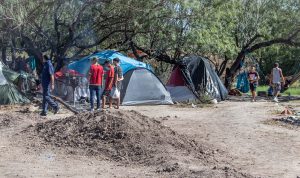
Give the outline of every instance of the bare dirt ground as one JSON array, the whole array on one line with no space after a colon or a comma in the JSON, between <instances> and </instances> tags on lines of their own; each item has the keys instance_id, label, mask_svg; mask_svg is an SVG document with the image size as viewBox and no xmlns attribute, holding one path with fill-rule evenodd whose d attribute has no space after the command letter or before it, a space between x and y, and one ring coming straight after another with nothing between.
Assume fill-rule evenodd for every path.
<instances>
[{"instance_id":1,"label":"bare dirt ground","mask_svg":"<svg viewBox=\"0 0 300 178\"><path fill-rule=\"evenodd\" d=\"M65 110L55 116L50 114L47 119L39 117L35 106L5 107L0 108L0 177L279 177L286 177L297 178L300 174L300 129L296 127L287 127L283 124L273 124L270 119L284 117L277 114L287 105L300 112L300 101L283 102L278 105L264 100L253 103L233 99L219 104L193 108L189 105L157 106L142 106L122 107L120 112L112 110L108 112L92 114L86 113L75 116Z\"/></svg>"}]
</instances>

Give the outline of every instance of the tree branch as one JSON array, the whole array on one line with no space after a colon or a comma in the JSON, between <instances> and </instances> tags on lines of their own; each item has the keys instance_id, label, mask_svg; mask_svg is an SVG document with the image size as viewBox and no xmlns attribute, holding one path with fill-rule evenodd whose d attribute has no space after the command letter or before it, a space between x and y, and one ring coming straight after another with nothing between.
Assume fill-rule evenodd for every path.
<instances>
[{"instance_id":1,"label":"tree branch","mask_svg":"<svg viewBox=\"0 0 300 178\"><path fill-rule=\"evenodd\" d=\"M108 34L100 39L94 43L89 45L83 45L81 46L76 44L75 46L78 48L85 48L83 49L91 48L100 44L106 40L112 35L116 33L124 32L126 30L116 30L112 31Z\"/></svg>"}]
</instances>

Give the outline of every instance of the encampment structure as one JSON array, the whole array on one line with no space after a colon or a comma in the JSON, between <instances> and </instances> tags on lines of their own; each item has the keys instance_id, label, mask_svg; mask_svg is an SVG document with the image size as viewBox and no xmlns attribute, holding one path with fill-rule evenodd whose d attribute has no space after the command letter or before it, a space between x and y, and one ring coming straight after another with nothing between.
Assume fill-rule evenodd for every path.
<instances>
[{"instance_id":1,"label":"encampment structure","mask_svg":"<svg viewBox=\"0 0 300 178\"><path fill-rule=\"evenodd\" d=\"M19 76L19 74L12 71L6 67L4 65L1 61L0 64L0 105L1 105L22 104L31 102L24 96L24 95L19 92L17 88L17 87L12 83L16 81Z\"/></svg>"},{"instance_id":2,"label":"encampment structure","mask_svg":"<svg viewBox=\"0 0 300 178\"><path fill-rule=\"evenodd\" d=\"M120 66L123 70L124 80L122 81L121 94L121 104L124 105L150 104L173 104L170 94L165 87L158 78L151 70L151 66L145 63L135 60L124 55L118 52L111 50L107 50L90 55L68 65L68 69L74 70L81 74L86 75L90 69L91 61L93 57L99 57L99 63L102 64L107 60L111 61L115 58L120 58Z\"/></svg>"},{"instance_id":3,"label":"encampment structure","mask_svg":"<svg viewBox=\"0 0 300 178\"><path fill-rule=\"evenodd\" d=\"M167 88L171 95L173 101L181 101L202 99L204 97L208 97L204 99L215 99L219 101L225 100L228 94L227 90L211 65L208 59L200 56L190 55L185 57L175 65L167 84Z\"/></svg>"}]
</instances>

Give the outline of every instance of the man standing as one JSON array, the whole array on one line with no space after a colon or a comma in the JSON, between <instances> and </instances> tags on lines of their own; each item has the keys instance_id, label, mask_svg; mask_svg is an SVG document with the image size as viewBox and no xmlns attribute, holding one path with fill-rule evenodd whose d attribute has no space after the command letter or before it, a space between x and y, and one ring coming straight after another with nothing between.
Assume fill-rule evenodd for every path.
<instances>
[{"instance_id":1,"label":"man standing","mask_svg":"<svg viewBox=\"0 0 300 178\"><path fill-rule=\"evenodd\" d=\"M250 86L250 88L252 96L252 102L256 101L256 90L258 83L258 81L260 78L257 72L256 71L254 66L252 66L248 74L248 78Z\"/></svg>"},{"instance_id":2,"label":"man standing","mask_svg":"<svg viewBox=\"0 0 300 178\"><path fill-rule=\"evenodd\" d=\"M278 102L278 98L277 98L281 90L281 81L283 82L283 86L285 84L284 75L283 77L282 71L279 67L279 65L280 64L276 63L274 65L274 69L273 67L271 75L271 79L270 81L272 82L273 88L274 99L272 99L276 102Z\"/></svg>"},{"instance_id":3,"label":"man standing","mask_svg":"<svg viewBox=\"0 0 300 178\"><path fill-rule=\"evenodd\" d=\"M115 58L114 60L113 58L113 63L115 67L114 68L114 73L113 88L114 86L116 90L120 93L121 87L121 82L123 79L123 74L122 70L120 66L120 60L119 58ZM116 107L114 108L119 109L120 101L120 96L119 96L115 98L113 98L111 96L110 102L110 106L112 105L113 99L115 99L117 102Z\"/></svg>"},{"instance_id":4,"label":"man standing","mask_svg":"<svg viewBox=\"0 0 300 178\"><path fill-rule=\"evenodd\" d=\"M42 82L43 94L42 111L41 116L47 116L47 112L48 104L53 108L54 108L54 114L55 114L59 111L59 107L57 103L53 101L53 100L50 95L50 90L54 90L54 69L50 59L45 55L43 57L44 66L43 64L42 77Z\"/></svg>"},{"instance_id":5,"label":"man standing","mask_svg":"<svg viewBox=\"0 0 300 178\"><path fill-rule=\"evenodd\" d=\"M110 64L109 60L107 60L104 62L104 66L106 73L106 78L105 87L104 91L102 95L102 108L105 109L106 100L107 96L110 100L111 98L111 96L110 96L113 85L114 75L114 67ZM112 106L110 102L109 107L110 109Z\"/></svg>"},{"instance_id":6,"label":"man standing","mask_svg":"<svg viewBox=\"0 0 300 178\"><path fill-rule=\"evenodd\" d=\"M94 111L94 98L96 92L97 104L97 110L100 110L100 94L102 87L103 72L103 68L98 62L98 58L94 57L92 60L92 64L90 68L89 75L89 81L90 81L89 85L90 93L90 97L91 111Z\"/></svg>"}]
</instances>

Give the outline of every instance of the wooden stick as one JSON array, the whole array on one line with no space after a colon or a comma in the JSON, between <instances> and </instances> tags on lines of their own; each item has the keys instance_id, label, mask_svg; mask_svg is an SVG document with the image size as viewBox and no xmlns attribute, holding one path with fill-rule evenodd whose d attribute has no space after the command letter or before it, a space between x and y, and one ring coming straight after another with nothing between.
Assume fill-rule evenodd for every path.
<instances>
[{"instance_id":1,"label":"wooden stick","mask_svg":"<svg viewBox=\"0 0 300 178\"><path fill-rule=\"evenodd\" d=\"M51 95L50 95L54 100L60 103L67 108L67 109L75 114L79 114L79 112L75 109L65 102L59 97ZM42 93L40 92L36 92L37 94L41 94L42 96Z\"/></svg>"}]
</instances>

